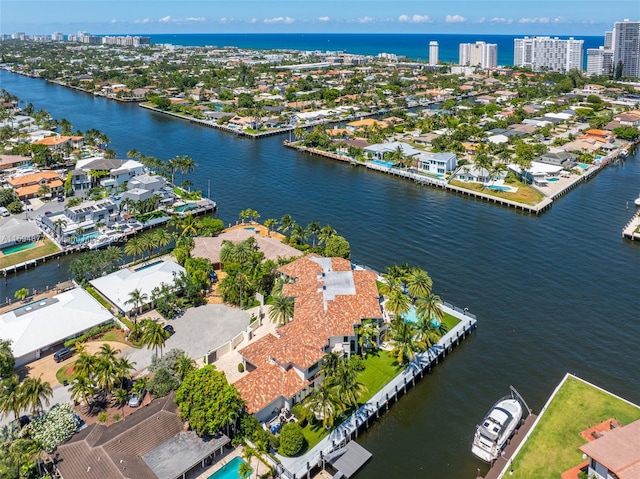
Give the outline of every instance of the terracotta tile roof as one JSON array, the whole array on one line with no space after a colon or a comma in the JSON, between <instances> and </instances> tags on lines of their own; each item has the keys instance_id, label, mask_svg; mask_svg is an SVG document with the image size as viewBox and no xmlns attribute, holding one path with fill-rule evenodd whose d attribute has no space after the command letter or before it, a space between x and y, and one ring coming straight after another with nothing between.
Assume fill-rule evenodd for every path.
<instances>
[{"instance_id":1,"label":"terracotta tile roof","mask_svg":"<svg viewBox=\"0 0 640 479\"><path fill-rule=\"evenodd\" d=\"M294 315L292 321L278 329L278 336L268 335L238 352L258 368L236 384L250 411L257 412L281 396L291 397L307 384L300 375L323 358L329 338L336 336L354 336L354 326L367 318L380 318L382 314L376 284L376 273L364 270L352 270L350 261L339 258L325 258L312 254L281 267L280 272L294 279L295 283L283 285L283 295L295 298Z\"/></svg>"},{"instance_id":2,"label":"terracotta tile roof","mask_svg":"<svg viewBox=\"0 0 640 479\"><path fill-rule=\"evenodd\" d=\"M268 364L236 381L234 384L246 402L248 412L252 414L256 413L264 408L281 396L286 398L290 398L309 384L309 382L302 379L300 375L292 367L285 371L280 366L273 364Z\"/></svg>"},{"instance_id":3,"label":"terracotta tile roof","mask_svg":"<svg viewBox=\"0 0 640 479\"><path fill-rule=\"evenodd\" d=\"M15 188L16 193L20 198L31 195L37 194L42 185L37 184L35 185L30 185L28 186ZM63 182L60 180L54 180L47 183L45 185L52 189L60 188L63 186Z\"/></svg>"},{"instance_id":4,"label":"terracotta tile roof","mask_svg":"<svg viewBox=\"0 0 640 479\"><path fill-rule=\"evenodd\" d=\"M640 419L626 426L617 428L606 433L598 439L582 446L579 449L612 472L620 479L637 479L640 475Z\"/></svg>"},{"instance_id":5,"label":"terracotta tile roof","mask_svg":"<svg viewBox=\"0 0 640 479\"><path fill-rule=\"evenodd\" d=\"M91 426L73 437L69 442L58 447L56 455L58 457L57 468L64 479L86 478L109 479L129 478L134 479L156 479L157 477L141 457L143 455L182 431L183 423L178 415L178 409L172 398L176 396L172 393L167 397L154 400L147 406L126 417L126 419L108 427L101 424Z\"/></svg>"},{"instance_id":6,"label":"terracotta tile roof","mask_svg":"<svg viewBox=\"0 0 640 479\"><path fill-rule=\"evenodd\" d=\"M38 183L43 180L48 180L59 179L60 175L53 171L42 171L7 179L8 183L15 187L18 187Z\"/></svg>"},{"instance_id":7,"label":"terracotta tile roof","mask_svg":"<svg viewBox=\"0 0 640 479\"><path fill-rule=\"evenodd\" d=\"M47 146L56 146L70 141L73 137L65 136L50 136L34 142L34 144L39 144Z\"/></svg>"}]
</instances>

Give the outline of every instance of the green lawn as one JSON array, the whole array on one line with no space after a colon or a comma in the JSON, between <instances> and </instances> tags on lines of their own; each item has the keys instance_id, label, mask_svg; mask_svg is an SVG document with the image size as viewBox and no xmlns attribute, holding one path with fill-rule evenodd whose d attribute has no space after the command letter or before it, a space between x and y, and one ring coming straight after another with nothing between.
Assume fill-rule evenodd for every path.
<instances>
[{"instance_id":1,"label":"green lawn","mask_svg":"<svg viewBox=\"0 0 640 479\"><path fill-rule=\"evenodd\" d=\"M582 462L582 454L578 448L586 442L578 433L614 416L621 424L626 425L640 418L640 408L633 406L574 377L568 377L556 395L529 438L513 462L513 478L530 479L546 479L560 476L562 472Z\"/></svg>"},{"instance_id":2,"label":"green lawn","mask_svg":"<svg viewBox=\"0 0 640 479\"><path fill-rule=\"evenodd\" d=\"M457 180L452 180L449 184L462 188L479 192L487 195L505 199L528 205L534 206L541 202L544 199L544 195L530 186L519 183L515 183L510 186L518 187L518 191L514 193L498 191L483 187L483 184L472 182L464 182Z\"/></svg>"},{"instance_id":3,"label":"green lawn","mask_svg":"<svg viewBox=\"0 0 640 479\"><path fill-rule=\"evenodd\" d=\"M448 331L449 331L459 323L460 321L459 319L455 317L450 314L445 312L443 318L443 324L447 325Z\"/></svg>"},{"instance_id":4,"label":"green lawn","mask_svg":"<svg viewBox=\"0 0 640 479\"><path fill-rule=\"evenodd\" d=\"M366 390L360 400L361 404L365 403L377 392L400 372L403 368L397 365L394 358L390 355L388 351L382 350L379 350L368 353L364 361L365 369L359 374L358 381L365 385Z\"/></svg>"},{"instance_id":5,"label":"green lawn","mask_svg":"<svg viewBox=\"0 0 640 479\"><path fill-rule=\"evenodd\" d=\"M10 254L5 256L0 254L0 268L4 268L53 254L59 251L59 247L47 238L42 241L42 245L18 252Z\"/></svg>"}]
</instances>

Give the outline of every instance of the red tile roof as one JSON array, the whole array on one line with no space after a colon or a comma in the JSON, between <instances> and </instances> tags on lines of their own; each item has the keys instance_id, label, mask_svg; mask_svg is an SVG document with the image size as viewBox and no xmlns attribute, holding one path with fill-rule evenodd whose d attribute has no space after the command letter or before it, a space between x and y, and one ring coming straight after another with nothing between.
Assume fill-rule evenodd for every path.
<instances>
[{"instance_id":1,"label":"red tile roof","mask_svg":"<svg viewBox=\"0 0 640 479\"><path fill-rule=\"evenodd\" d=\"M366 318L378 318L382 317L375 272L363 270L352 270L350 261L339 258L323 258L313 254L299 259L280 268L280 272L295 280L293 284L284 284L283 295L295 298L294 315L292 321L278 329L278 336L269 335L238 352L258 369L235 383L251 412L257 412L281 396L290 398L308 384L302 377L303 373L324 357L329 338L336 336L354 336L354 327ZM348 273L342 276L347 287L322 289L332 272ZM323 262L326 268L324 272L327 276L323 277Z\"/></svg>"},{"instance_id":2,"label":"red tile roof","mask_svg":"<svg viewBox=\"0 0 640 479\"><path fill-rule=\"evenodd\" d=\"M603 436L596 440L581 446L580 450L615 474L620 479L637 479L640 475L640 419L628 425L613 429L607 432Z\"/></svg>"}]
</instances>

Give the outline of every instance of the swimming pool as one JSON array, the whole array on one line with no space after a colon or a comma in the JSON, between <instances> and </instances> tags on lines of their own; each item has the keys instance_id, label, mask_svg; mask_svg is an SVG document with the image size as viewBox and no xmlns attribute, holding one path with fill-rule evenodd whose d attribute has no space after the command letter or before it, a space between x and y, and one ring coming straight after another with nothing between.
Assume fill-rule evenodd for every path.
<instances>
[{"instance_id":1,"label":"swimming pool","mask_svg":"<svg viewBox=\"0 0 640 479\"><path fill-rule=\"evenodd\" d=\"M18 252L28 249L30 249L36 246L36 242L31 242L27 243L22 243L18 244L2 249L1 251L3 255L7 255Z\"/></svg>"},{"instance_id":2,"label":"swimming pool","mask_svg":"<svg viewBox=\"0 0 640 479\"><path fill-rule=\"evenodd\" d=\"M241 458L237 456L230 461L220 469L210 476L209 475L208 479L240 479L239 469L241 463L248 464Z\"/></svg>"},{"instance_id":3,"label":"swimming pool","mask_svg":"<svg viewBox=\"0 0 640 479\"><path fill-rule=\"evenodd\" d=\"M411 307L409 311L405 316L405 321L415 323L417 323L419 318L418 318L416 309L415 307ZM435 328L436 328L440 327L441 323L439 320L432 318L431 322L431 326Z\"/></svg>"},{"instance_id":4,"label":"swimming pool","mask_svg":"<svg viewBox=\"0 0 640 479\"><path fill-rule=\"evenodd\" d=\"M82 243L88 242L92 239L96 238L101 234L98 232L92 232L94 233L85 234L78 237L75 241L75 243L81 244Z\"/></svg>"},{"instance_id":5,"label":"swimming pool","mask_svg":"<svg viewBox=\"0 0 640 479\"><path fill-rule=\"evenodd\" d=\"M161 259L160 261L156 261L152 263L145 265L135 269L136 272L139 271L149 268L155 265L163 263L163 262Z\"/></svg>"},{"instance_id":6,"label":"swimming pool","mask_svg":"<svg viewBox=\"0 0 640 479\"><path fill-rule=\"evenodd\" d=\"M192 203L188 203L188 204L181 205L175 208L175 211L180 213L182 212L189 211L196 208L196 205Z\"/></svg>"},{"instance_id":7,"label":"swimming pool","mask_svg":"<svg viewBox=\"0 0 640 479\"><path fill-rule=\"evenodd\" d=\"M578 167L584 170L588 169L590 165L588 164L578 163Z\"/></svg>"},{"instance_id":8,"label":"swimming pool","mask_svg":"<svg viewBox=\"0 0 640 479\"><path fill-rule=\"evenodd\" d=\"M393 167L394 165L394 163L381 160L371 160L371 164L372 163L389 168Z\"/></svg>"},{"instance_id":9,"label":"swimming pool","mask_svg":"<svg viewBox=\"0 0 640 479\"><path fill-rule=\"evenodd\" d=\"M507 186L493 185L489 185L488 188L495 191L511 191L511 188Z\"/></svg>"},{"instance_id":10,"label":"swimming pool","mask_svg":"<svg viewBox=\"0 0 640 479\"><path fill-rule=\"evenodd\" d=\"M559 178L551 177L550 178L546 178L546 181L551 182L555 182L559 181Z\"/></svg>"},{"instance_id":11,"label":"swimming pool","mask_svg":"<svg viewBox=\"0 0 640 479\"><path fill-rule=\"evenodd\" d=\"M246 227L243 229L248 230L255 231L255 227Z\"/></svg>"}]
</instances>

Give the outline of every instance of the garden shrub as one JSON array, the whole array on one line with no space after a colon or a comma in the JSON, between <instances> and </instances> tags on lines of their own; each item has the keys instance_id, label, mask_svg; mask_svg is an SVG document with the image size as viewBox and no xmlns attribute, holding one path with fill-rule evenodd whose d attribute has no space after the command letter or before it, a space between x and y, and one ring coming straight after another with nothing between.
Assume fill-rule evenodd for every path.
<instances>
[{"instance_id":1,"label":"garden shrub","mask_svg":"<svg viewBox=\"0 0 640 479\"><path fill-rule=\"evenodd\" d=\"M27 427L33 439L41 446L43 450L50 453L55 449L55 447L68 439L74 434L78 426L78 421L69 403L61 403L53 406L48 413L37 417L32 420Z\"/></svg>"},{"instance_id":2,"label":"garden shrub","mask_svg":"<svg viewBox=\"0 0 640 479\"><path fill-rule=\"evenodd\" d=\"M303 450L306 441L301 428L297 423L287 423L282 428L280 432L280 440L279 453L285 456L289 457L297 455Z\"/></svg>"}]
</instances>

